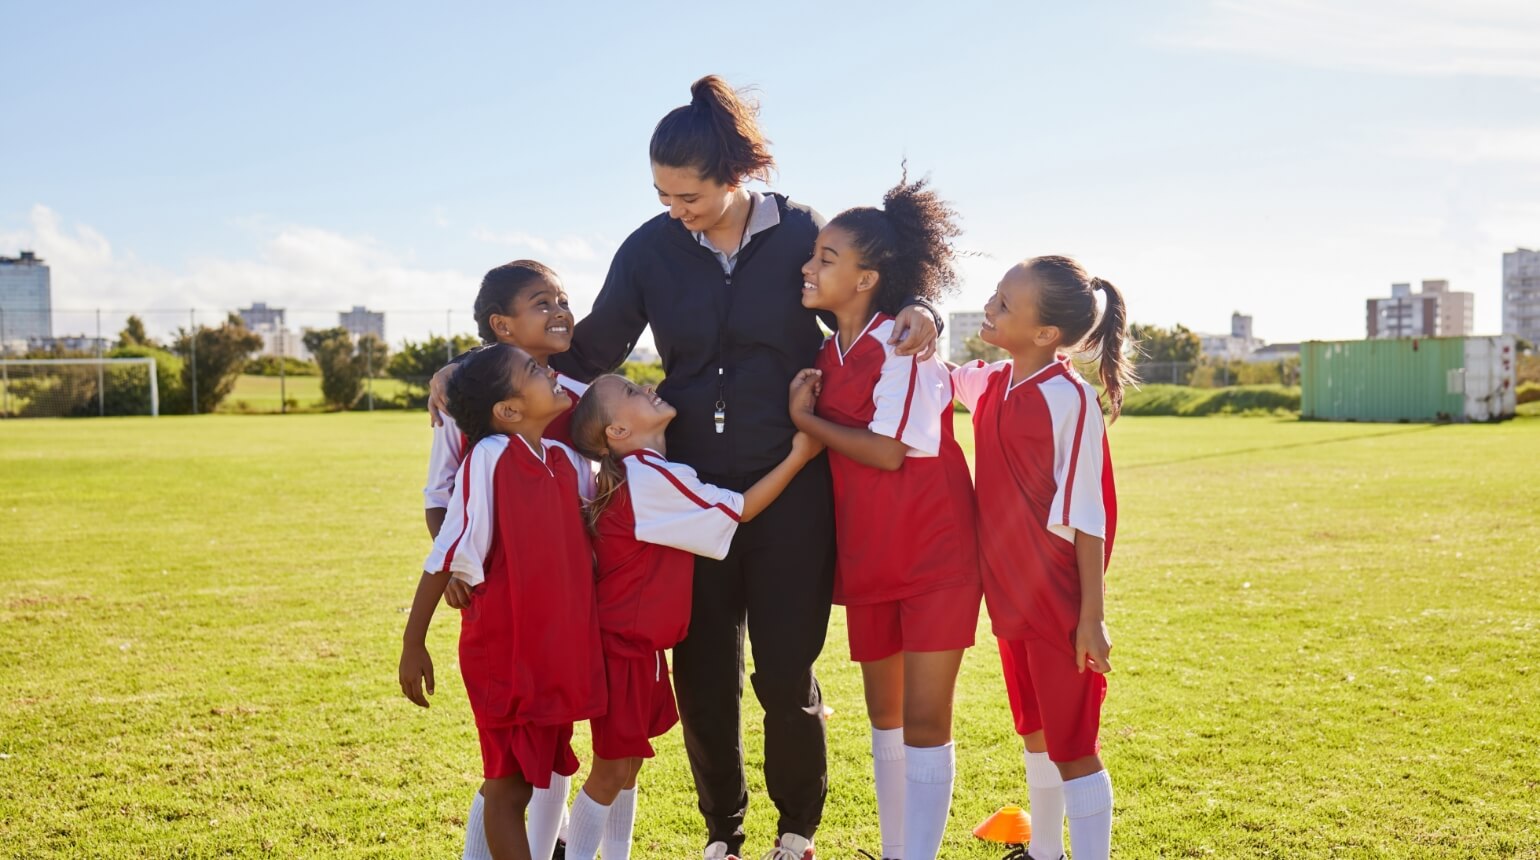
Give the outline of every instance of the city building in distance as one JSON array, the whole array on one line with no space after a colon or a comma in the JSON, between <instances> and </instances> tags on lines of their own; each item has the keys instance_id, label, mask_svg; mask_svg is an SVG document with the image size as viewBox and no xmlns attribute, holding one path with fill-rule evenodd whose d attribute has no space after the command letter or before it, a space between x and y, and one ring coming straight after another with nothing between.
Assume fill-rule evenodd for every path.
<instances>
[{"instance_id":1,"label":"city building in distance","mask_svg":"<svg viewBox=\"0 0 1540 860\"><path fill-rule=\"evenodd\" d=\"M1521 248L1503 255L1503 333L1516 335L1532 344L1540 344L1540 251Z\"/></svg>"},{"instance_id":2,"label":"city building in distance","mask_svg":"<svg viewBox=\"0 0 1540 860\"><path fill-rule=\"evenodd\" d=\"M1468 336L1474 326L1474 296L1470 292L1449 292L1447 280L1423 280L1421 293L1414 293L1410 283L1392 283L1391 297L1368 299L1366 303L1366 339L1378 339Z\"/></svg>"},{"instance_id":3,"label":"city building in distance","mask_svg":"<svg viewBox=\"0 0 1540 860\"><path fill-rule=\"evenodd\" d=\"M367 310L364 306L354 306L351 311L339 313L339 326L345 329L355 338L368 334L372 335L382 341L385 340L384 313Z\"/></svg>"},{"instance_id":4,"label":"city building in distance","mask_svg":"<svg viewBox=\"0 0 1540 860\"><path fill-rule=\"evenodd\" d=\"M1210 334L1199 334L1203 355L1233 360L1247 360L1263 346L1263 341L1255 337L1253 331L1253 317L1236 311L1232 313L1230 334L1226 335Z\"/></svg>"},{"instance_id":5,"label":"city building in distance","mask_svg":"<svg viewBox=\"0 0 1540 860\"><path fill-rule=\"evenodd\" d=\"M35 340L42 341L52 338L51 282L49 267L31 251L21 251L16 258L0 256L0 353L21 353L27 351L29 342Z\"/></svg>"},{"instance_id":6,"label":"city building in distance","mask_svg":"<svg viewBox=\"0 0 1540 860\"><path fill-rule=\"evenodd\" d=\"M984 321L985 316L983 311L963 311L949 313L946 328L947 339L947 356L954 362L959 363L968 359L966 340L977 336Z\"/></svg>"}]
</instances>

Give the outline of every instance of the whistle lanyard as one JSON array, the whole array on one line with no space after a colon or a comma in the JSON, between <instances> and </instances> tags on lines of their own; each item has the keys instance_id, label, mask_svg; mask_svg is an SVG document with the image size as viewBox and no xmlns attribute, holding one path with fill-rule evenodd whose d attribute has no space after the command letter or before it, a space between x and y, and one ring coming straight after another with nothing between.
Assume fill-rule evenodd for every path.
<instances>
[{"instance_id":1,"label":"whistle lanyard","mask_svg":"<svg viewBox=\"0 0 1540 860\"><path fill-rule=\"evenodd\" d=\"M725 432L727 410L725 387L725 372L728 323L735 297L733 286L733 274L748 237L748 229L756 208L754 198L749 196L749 205L737 247L728 260L728 266L724 271L724 299L720 304L717 372L718 376L717 395L713 416L716 433L720 434Z\"/></svg>"}]
</instances>

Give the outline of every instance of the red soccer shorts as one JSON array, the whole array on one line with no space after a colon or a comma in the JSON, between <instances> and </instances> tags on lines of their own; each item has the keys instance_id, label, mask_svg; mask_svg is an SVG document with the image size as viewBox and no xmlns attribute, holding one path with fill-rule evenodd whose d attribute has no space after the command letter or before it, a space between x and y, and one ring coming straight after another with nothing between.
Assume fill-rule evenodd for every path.
<instances>
[{"instance_id":1,"label":"red soccer shorts","mask_svg":"<svg viewBox=\"0 0 1540 860\"><path fill-rule=\"evenodd\" d=\"M962 649L973 646L979 616L982 593L980 582L974 581L888 602L847 606L846 611L851 659L856 662L868 662L884 659L902 651L932 652Z\"/></svg>"},{"instance_id":2,"label":"red soccer shorts","mask_svg":"<svg viewBox=\"0 0 1540 860\"><path fill-rule=\"evenodd\" d=\"M1088 668L1083 674L1077 670L1073 651L1053 646L1041 639L998 640L1007 692L1018 734L1024 736L1043 730L1050 761L1067 762L1098 754L1100 713L1107 689L1106 677Z\"/></svg>"},{"instance_id":3,"label":"red soccer shorts","mask_svg":"<svg viewBox=\"0 0 1540 860\"><path fill-rule=\"evenodd\" d=\"M607 649L605 655L608 695L608 709L604 715L590 720L595 757L611 760L634 757L651 758L656 754L649 740L666 733L680 721L664 652L643 656L616 654Z\"/></svg>"},{"instance_id":4,"label":"red soccer shorts","mask_svg":"<svg viewBox=\"0 0 1540 860\"><path fill-rule=\"evenodd\" d=\"M537 788L548 788L553 771L568 777L577 771L579 762L571 746L573 727L570 722L558 725L540 726L525 724L490 728L478 726L485 779L496 779L521 775L526 782Z\"/></svg>"}]
</instances>

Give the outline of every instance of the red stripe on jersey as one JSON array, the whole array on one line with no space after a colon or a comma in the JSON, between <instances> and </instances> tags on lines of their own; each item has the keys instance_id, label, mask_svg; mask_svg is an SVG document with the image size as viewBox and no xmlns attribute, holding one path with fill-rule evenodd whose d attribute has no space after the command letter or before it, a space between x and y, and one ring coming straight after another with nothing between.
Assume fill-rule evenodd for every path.
<instances>
[{"instance_id":1,"label":"red stripe on jersey","mask_svg":"<svg viewBox=\"0 0 1540 860\"><path fill-rule=\"evenodd\" d=\"M903 412L895 437L898 441L902 442L904 430L906 426L917 382L917 356L912 356L911 361L911 367L907 392Z\"/></svg>"},{"instance_id":2,"label":"red stripe on jersey","mask_svg":"<svg viewBox=\"0 0 1540 860\"><path fill-rule=\"evenodd\" d=\"M1083 386L1078 381L1070 380L1074 386L1080 401L1080 410L1077 420L1074 441L1072 447L1071 460L1067 474L1062 521L1062 525L1070 526L1070 507L1075 475L1081 443L1081 439L1086 417L1087 404Z\"/></svg>"},{"instance_id":3,"label":"red stripe on jersey","mask_svg":"<svg viewBox=\"0 0 1540 860\"><path fill-rule=\"evenodd\" d=\"M640 462L650 467L666 478L680 493L703 509L715 508L720 510L736 522L740 521L739 515L730 508L722 504L711 505L695 494L683 484L668 470L647 460L640 450L628 455L636 458Z\"/></svg>"},{"instance_id":4,"label":"red stripe on jersey","mask_svg":"<svg viewBox=\"0 0 1540 860\"><path fill-rule=\"evenodd\" d=\"M443 571L451 570L453 558L459 543L463 538L468 528L469 516L470 470L472 458L468 453L463 462L461 481L463 502L462 521L462 531L446 551L443 563ZM462 435L462 440L466 438Z\"/></svg>"}]
</instances>

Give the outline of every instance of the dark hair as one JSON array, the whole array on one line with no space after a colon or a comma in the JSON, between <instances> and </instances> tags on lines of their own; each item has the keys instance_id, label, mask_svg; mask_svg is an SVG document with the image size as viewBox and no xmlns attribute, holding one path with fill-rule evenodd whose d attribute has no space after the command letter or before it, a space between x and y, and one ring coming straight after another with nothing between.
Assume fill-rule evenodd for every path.
<instances>
[{"instance_id":1,"label":"dark hair","mask_svg":"<svg viewBox=\"0 0 1540 860\"><path fill-rule=\"evenodd\" d=\"M851 233L864 267L876 271L879 276L875 306L885 313L896 314L905 306L917 300L934 301L957 286L958 279L952 264L954 256L949 240L961 234L955 210L928 187L928 178L908 183L906 168L900 182L884 195L882 208L860 207L844 210L829 223Z\"/></svg>"},{"instance_id":2,"label":"dark hair","mask_svg":"<svg viewBox=\"0 0 1540 860\"><path fill-rule=\"evenodd\" d=\"M603 381L608 378L624 379L611 374L594 379L575 407L569 427L574 450L598 464L594 496L586 508L586 521L591 531L596 531L598 519L606 508L613 494L625 480L625 472L609 445L606 432L612 417L602 406L598 392Z\"/></svg>"},{"instance_id":3,"label":"dark hair","mask_svg":"<svg viewBox=\"0 0 1540 860\"><path fill-rule=\"evenodd\" d=\"M485 274L475 301L473 312L481 340L486 344L497 343L497 337L491 327L490 318L491 314L506 314L513 301L524 291L543 282L556 283L559 278L553 270L541 263L531 260L515 260L492 269Z\"/></svg>"},{"instance_id":4,"label":"dark hair","mask_svg":"<svg viewBox=\"0 0 1540 860\"><path fill-rule=\"evenodd\" d=\"M1075 260L1062 256L1042 256L1025 261L1022 265L1037 276L1042 287L1038 294L1038 313L1041 323L1058 327L1066 346L1083 345L1083 350L1095 354L1099 364L1099 375L1108 400L1108 409L1114 421L1121 412L1124 388L1139 381L1131 357L1124 353L1133 342L1129 337L1126 307L1121 291L1104 279L1089 276ZM1099 317L1094 293L1098 290L1105 292L1105 307Z\"/></svg>"},{"instance_id":5,"label":"dark hair","mask_svg":"<svg viewBox=\"0 0 1540 860\"><path fill-rule=\"evenodd\" d=\"M518 395L511 382L513 368L528 356L520 350L507 344L496 343L476 349L460 362L450 377L447 387L447 408L450 415L472 444L492 434L491 413L493 405Z\"/></svg>"},{"instance_id":6,"label":"dark hair","mask_svg":"<svg viewBox=\"0 0 1540 860\"><path fill-rule=\"evenodd\" d=\"M718 76L709 74L691 85L691 104L673 109L656 125L649 147L651 162L668 167L688 167L697 170L701 176L725 185L739 184L750 179L769 181L774 162L768 148L769 143L757 125L758 104L745 99Z\"/></svg>"}]
</instances>

